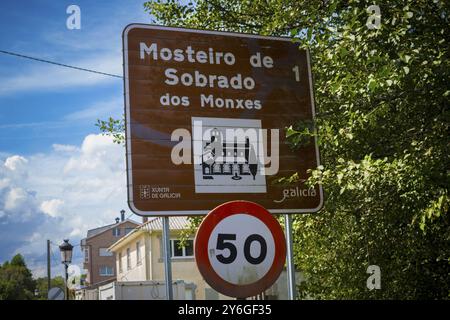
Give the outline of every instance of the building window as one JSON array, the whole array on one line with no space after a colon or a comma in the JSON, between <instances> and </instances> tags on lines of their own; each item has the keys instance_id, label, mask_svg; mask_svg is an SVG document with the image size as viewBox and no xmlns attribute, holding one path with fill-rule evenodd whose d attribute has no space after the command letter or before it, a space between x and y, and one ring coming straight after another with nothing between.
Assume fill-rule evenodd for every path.
<instances>
[{"instance_id":1,"label":"building window","mask_svg":"<svg viewBox=\"0 0 450 320\"><path fill-rule=\"evenodd\" d=\"M125 235L129 233L135 229L133 228L125 228Z\"/></svg>"},{"instance_id":2,"label":"building window","mask_svg":"<svg viewBox=\"0 0 450 320\"><path fill-rule=\"evenodd\" d=\"M140 243L139 240L136 244L136 255L137 265L140 265L141 263L141 254L140 247Z\"/></svg>"},{"instance_id":3,"label":"building window","mask_svg":"<svg viewBox=\"0 0 450 320\"><path fill-rule=\"evenodd\" d=\"M100 266L100 268L99 272L100 276L112 276L114 275L114 271L113 267L109 266Z\"/></svg>"},{"instance_id":4,"label":"building window","mask_svg":"<svg viewBox=\"0 0 450 320\"><path fill-rule=\"evenodd\" d=\"M108 248L99 248L99 256L104 257L108 257L113 256L113 253L109 251L108 252Z\"/></svg>"},{"instance_id":5,"label":"building window","mask_svg":"<svg viewBox=\"0 0 450 320\"><path fill-rule=\"evenodd\" d=\"M84 262L87 263L89 262L89 251L88 247L85 247L84 250Z\"/></svg>"},{"instance_id":6,"label":"building window","mask_svg":"<svg viewBox=\"0 0 450 320\"><path fill-rule=\"evenodd\" d=\"M184 247L180 247L180 240L171 239L170 242L170 247L171 257L175 258L182 257L193 257L193 240L191 239L185 241L185 245Z\"/></svg>"},{"instance_id":7,"label":"building window","mask_svg":"<svg viewBox=\"0 0 450 320\"><path fill-rule=\"evenodd\" d=\"M112 229L113 235L113 236L118 237L120 236L120 228L116 227Z\"/></svg>"},{"instance_id":8,"label":"building window","mask_svg":"<svg viewBox=\"0 0 450 320\"><path fill-rule=\"evenodd\" d=\"M131 261L130 250L131 249L127 248L126 252L127 258L126 256L127 262L127 270L130 270L131 268Z\"/></svg>"},{"instance_id":9,"label":"building window","mask_svg":"<svg viewBox=\"0 0 450 320\"><path fill-rule=\"evenodd\" d=\"M120 252L118 257L119 267L119 272L121 273L123 272L122 263L122 253Z\"/></svg>"}]
</instances>

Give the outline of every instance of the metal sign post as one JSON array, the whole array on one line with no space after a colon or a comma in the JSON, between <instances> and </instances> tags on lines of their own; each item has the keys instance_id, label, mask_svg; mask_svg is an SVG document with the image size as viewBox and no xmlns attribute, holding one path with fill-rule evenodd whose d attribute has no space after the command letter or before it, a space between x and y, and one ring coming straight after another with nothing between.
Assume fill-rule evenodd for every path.
<instances>
[{"instance_id":1,"label":"metal sign post","mask_svg":"<svg viewBox=\"0 0 450 320\"><path fill-rule=\"evenodd\" d=\"M163 242L164 257L165 279L165 284L166 300L173 300L172 276L171 263L170 242L170 238L169 217L165 215L162 219L163 228L162 232Z\"/></svg>"},{"instance_id":2,"label":"metal sign post","mask_svg":"<svg viewBox=\"0 0 450 320\"><path fill-rule=\"evenodd\" d=\"M287 272L288 300L296 300L296 293L295 272L295 268L293 252L293 240L292 223L292 219L289 214L285 214L285 228L287 248L286 263L287 261Z\"/></svg>"}]
</instances>

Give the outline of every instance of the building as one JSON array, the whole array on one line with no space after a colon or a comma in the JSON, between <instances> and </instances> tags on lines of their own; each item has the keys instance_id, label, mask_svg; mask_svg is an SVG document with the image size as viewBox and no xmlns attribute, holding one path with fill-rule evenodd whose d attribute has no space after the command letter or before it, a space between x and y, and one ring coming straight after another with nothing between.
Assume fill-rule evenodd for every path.
<instances>
[{"instance_id":1,"label":"building","mask_svg":"<svg viewBox=\"0 0 450 320\"><path fill-rule=\"evenodd\" d=\"M126 281L122 282L114 281L98 287L96 292L97 296L96 300L166 300L165 283L160 281ZM186 286L183 280L178 280L173 282L173 300L186 300ZM90 298L86 296L86 301Z\"/></svg>"},{"instance_id":2,"label":"building","mask_svg":"<svg viewBox=\"0 0 450 320\"><path fill-rule=\"evenodd\" d=\"M164 271L162 235L162 222L161 218L153 218L140 226L113 244L109 249L116 254L117 282L134 281L164 281ZM170 217L170 247L172 266L172 277L174 281L181 280L185 281L186 295L185 299L230 299L218 293L207 285L199 272L194 258L193 237L188 240L185 247L180 247L180 233L187 228L188 222L186 217Z\"/></svg>"},{"instance_id":3,"label":"building","mask_svg":"<svg viewBox=\"0 0 450 320\"><path fill-rule=\"evenodd\" d=\"M135 283L141 283L140 287L145 287L149 282L163 284L165 279L164 268L162 234L162 221L159 217L150 219L120 239L109 247L110 251L116 254L117 286L124 286L128 281L132 287ZM193 243L193 235L187 242L185 247L180 247L180 234L188 228L188 222L186 217L170 217L170 247L173 284L183 282L185 295L184 300L204 300L233 299L215 291L205 282L198 269L195 261ZM288 298L287 291L287 272L283 270L276 282L261 295L253 298L275 300L283 300ZM300 272L296 272L296 279L297 285L306 280Z\"/></svg>"},{"instance_id":4,"label":"building","mask_svg":"<svg viewBox=\"0 0 450 320\"><path fill-rule=\"evenodd\" d=\"M222 136L218 129L216 128L211 130L211 138L210 142L205 142L204 150L202 154L202 167L203 179L214 179L214 176L230 176L234 180L240 180L245 175L252 175L254 180L258 169L258 164L255 152L249 141L249 137L245 139L245 144L236 142L228 143L222 141Z\"/></svg>"},{"instance_id":5,"label":"building","mask_svg":"<svg viewBox=\"0 0 450 320\"><path fill-rule=\"evenodd\" d=\"M109 247L118 240L123 237L136 228L139 224L131 220L125 219L124 215L125 211L121 211L121 218L116 218L116 223L93 229L88 230L86 238L81 240L81 248L84 254L84 259L83 268L87 270L86 282L90 286L116 278L116 259L113 253L108 250Z\"/></svg>"}]
</instances>

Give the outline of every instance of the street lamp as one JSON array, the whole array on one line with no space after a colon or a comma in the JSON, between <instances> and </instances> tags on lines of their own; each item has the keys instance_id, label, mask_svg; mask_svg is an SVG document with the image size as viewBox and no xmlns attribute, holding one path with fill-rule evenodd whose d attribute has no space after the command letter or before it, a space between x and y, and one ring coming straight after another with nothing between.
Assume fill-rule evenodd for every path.
<instances>
[{"instance_id":1,"label":"street lamp","mask_svg":"<svg viewBox=\"0 0 450 320\"><path fill-rule=\"evenodd\" d=\"M68 267L72 260L72 254L73 246L70 244L68 239L64 239L64 241L59 247L61 254L61 262L64 264L65 268L65 272L66 296L66 300L70 299L69 298L68 281Z\"/></svg>"}]
</instances>

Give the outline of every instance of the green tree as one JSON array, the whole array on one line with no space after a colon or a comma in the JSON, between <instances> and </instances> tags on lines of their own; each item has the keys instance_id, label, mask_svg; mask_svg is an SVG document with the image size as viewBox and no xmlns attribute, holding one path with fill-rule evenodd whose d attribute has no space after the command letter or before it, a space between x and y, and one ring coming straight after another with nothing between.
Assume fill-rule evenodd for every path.
<instances>
[{"instance_id":1,"label":"green tree","mask_svg":"<svg viewBox=\"0 0 450 320\"><path fill-rule=\"evenodd\" d=\"M373 1L243 0L200 0L193 2L156 0L147 2L143 5L158 24L205 29L288 36L302 48L310 49L312 59L317 116L315 121L323 164L311 171L310 184L322 184L326 194L325 208L318 214L295 216L295 260L298 268L303 271L308 280L299 287L300 295L322 299L441 299L450 297L450 281L449 164L449 102L450 88L449 31L450 2L399 0L378 3L381 14L380 25L370 26L372 12L367 10ZM368 265L378 265L381 270L381 290L367 290ZM301 141L302 136L312 134L307 130L290 131L289 136L296 141Z\"/></svg>"},{"instance_id":2,"label":"green tree","mask_svg":"<svg viewBox=\"0 0 450 320\"><path fill-rule=\"evenodd\" d=\"M30 300L34 298L35 282L32 277L31 271L27 267L22 255L18 254L12 258L10 262L6 261L0 268L0 300Z\"/></svg>"}]
</instances>

